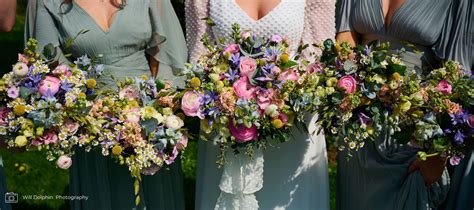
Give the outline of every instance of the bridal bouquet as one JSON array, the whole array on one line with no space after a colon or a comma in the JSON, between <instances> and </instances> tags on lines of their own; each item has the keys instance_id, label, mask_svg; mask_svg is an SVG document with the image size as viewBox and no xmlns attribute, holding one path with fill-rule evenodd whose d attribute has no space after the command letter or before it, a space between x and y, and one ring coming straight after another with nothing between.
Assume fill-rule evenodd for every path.
<instances>
[{"instance_id":1,"label":"bridal bouquet","mask_svg":"<svg viewBox=\"0 0 474 210\"><path fill-rule=\"evenodd\" d=\"M363 146L366 140L375 138L383 132L388 132L392 134L400 130L400 118L406 115L412 101L417 99L405 93L403 88L419 83L418 79L408 73L398 54L392 54L388 52L389 47L386 43L380 46L370 45L351 48L348 43L337 43L327 40L322 47L322 55L315 65L322 65L324 70L318 73L319 83L316 92L320 102L319 107L319 118L317 124L330 133L339 134L344 143L340 145L340 149L357 150Z\"/></svg>"},{"instance_id":2,"label":"bridal bouquet","mask_svg":"<svg viewBox=\"0 0 474 210\"><path fill-rule=\"evenodd\" d=\"M247 155L251 156L254 148L264 148L269 139L275 139L281 142L288 140L290 129L295 123L302 123L305 111L312 111L314 94L308 89L306 84L308 80L316 79L308 75L304 65L291 58L288 49L288 44L281 36L277 35L267 38L258 37L249 32L242 32L236 23L233 27L232 42L226 45L222 40L215 43L210 41L207 36L202 39L203 43L208 49L210 53L203 55L194 65L188 64L187 79L187 89L181 99L181 109L188 116L201 118L201 130L208 134L212 132L218 136L222 151L220 165L225 164L224 155L226 150L231 146L237 154L240 148L244 148Z\"/></svg>"},{"instance_id":3,"label":"bridal bouquet","mask_svg":"<svg viewBox=\"0 0 474 210\"><path fill-rule=\"evenodd\" d=\"M183 121L176 111L178 107L175 98L177 93L171 89L170 84L163 84L143 76L139 78L128 78L123 81L117 82L118 90L103 90L94 101L88 117L85 135L81 139L87 140L81 143L88 151L98 145L104 156L110 156L122 164L127 165L133 177L140 181L140 174L152 175L164 166L173 164L179 153L186 148L188 140L186 131L183 127Z\"/></svg>"},{"instance_id":4,"label":"bridal bouquet","mask_svg":"<svg viewBox=\"0 0 474 210\"><path fill-rule=\"evenodd\" d=\"M71 164L72 147L79 139L78 128L83 125L84 119L92 105L87 96L93 93L96 85L96 77L100 76L103 66L94 64L89 58L83 57L71 65L60 65L55 67L49 66L42 60L37 52L37 41L31 39L27 42L27 46L23 54L19 54L18 62L14 65L12 71L4 75L0 81L0 135L9 147L25 148L29 150L41 150L46 152L48 160L53 161L58 157L57 166L66 170Z\"/></svg>"},{"instance_id":5,"label":"bridal bouquet","mask_svg":"<svg viewBox=\"0 0 474 210\"><path fill-rule=\"evenodd\" d=\"M452 60L445 63L443 68L433 70L424 80L420 89L416 92L422 99L422 105L412 108L415 112L423 113L423 118L419 120L411 126L408 127L403 131L413 133L415 141L422 150L418 153L421 159L425 159L430 156L440 154L449 158L450 165L458 165L464 154L466 147L474 143L474 117L473 113L474 95L474 82L470 71L463 71L462 66Z\"/></svg>"}]
</instances>

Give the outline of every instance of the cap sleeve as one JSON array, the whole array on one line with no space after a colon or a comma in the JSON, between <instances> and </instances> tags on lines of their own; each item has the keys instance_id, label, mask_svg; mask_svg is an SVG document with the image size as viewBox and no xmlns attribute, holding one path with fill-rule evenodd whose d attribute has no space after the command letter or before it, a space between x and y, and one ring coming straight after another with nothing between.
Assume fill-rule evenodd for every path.
<instances>
[{"instance_id":1,"label":"cap sleeve","mask_svg":"<svg viewBox=\"0 0 474 210\"><path fill-rule=\"evenodd\" d=\"M189 51L189 61L193 62L197 61L200 55L206 50L205 46L201 43L201 39L204 34L212 35L211 27L206 23L204 19L209 17L209 0L186 0L185 4L186 22L186 35L187 43Z\"/></svg>"},{"instance_id":2,"label":"cap sleeve","mask_svg":"<svg viewBox=\"0 0 474 210\"><path fill-rule=\"evenodd\" d=\"M302 39L302 44L316 44L327 39L335 39L335 10L336 0L306 0L305 11L305 21L303 34ZM311 52L316 49L309 49L305 52Z\"/></svg>"},{"instance_id":3,"label":"cap sleeve","mask_svg":"<svg viewBox=\"0 0 474 210\"><path fill-rule=\"evenodd\" d=\"M336 18L336 32L338 33L340 32L353 31L353 27L351 23L351 14L353 10L354 1L352 0L340 0Z\"/></svg>"},{"instance_id":4,"label":"cap sleeve","mask_svg":"<svg viewBox=\"0 0 474 210\"><path fill-rule=\"evenodd\" d=\"M53 45L56 51L53 58L47 62L53 62L57 61L60 63L69 63L69 61L64 55L61 49L60 44L60 37L59 32L57 27L59 23L54 19L54 15L53 11L49 8L55 4L59 9L60 5L56 5L54 1L53 3L47 0L29 0L28 2L26 18L25 19L25 35L24 33L25 43L30 38L35 38L38 42L39 46L39 50L43 50L44 46L51 44Z\"/></svg>"},{"instance_id":5,"label":"cap sleeve","mask_svg":"<svg viewBox=\"0 0 474 210\"><path fill-rule=\"evenodd\" d=\"M154 58L162 64L166 64L172 68L175 75L184 69L184 64L186 61L187 51L184 36L177 16L171 4L170 0L150 0L149 12L152 28L152 38L150 39L146 53Z\"/></svg>"},{"instance_id":6,"label":"cap sleeve","mask_svg":"<svg viewBox=\"0 0 474 210\"><path fill-rule=\"evenodd\" d=\"M455 60L461 63L466 68L472 70L474 60L473 56L474 38L473 23L474 25L473 4L473 0L454 0L451 4L446 21L444 24L442 33L438 41L434 46L434 50L439 57L443 59Z\"/></svg>"}]
</instances>

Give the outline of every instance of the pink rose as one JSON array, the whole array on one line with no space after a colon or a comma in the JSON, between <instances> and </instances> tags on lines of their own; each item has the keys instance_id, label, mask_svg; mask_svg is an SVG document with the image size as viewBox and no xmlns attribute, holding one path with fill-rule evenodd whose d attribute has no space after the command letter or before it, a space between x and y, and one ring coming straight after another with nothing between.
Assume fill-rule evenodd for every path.
<instances>
[{"instance_id":1,"label":"pink rose","mask_svg":"<svg viewBox=\"0 0 474 210\"><path fill-rule=\"evenodd\" d=\"M474 128L474 115L469 115L468 120L467 118L467 123L470 128Z\"/></svg>"},{"instance_id":2,"label":"pink rose","mask_svg":"<svg viewBox=\"0 0 474 210\"><path fill-rule=\"evenodd\" d=\"M33 140L32 144L35 146L43 145L43 144L47 145L52 143L56 143L58 141L58 137L55 132L50 131L41 137L37 138L34 140Z\"/></svg>"},{"instance_id":3,"label":"pink rose","mask_svg":"<svg viewBox=\"0 0 474 210\"><path fill-rule=\"evenodd\" d=\"M233 54L238 53L240 50L239 45L235 44L231 44L225 48L223 52L224 55L228 53Z\"/></svg>"},{"instance_id":4,"label":"pink rose","mask_svg":"<svg viewBox=\"0 0 474 210\"><path fill-rule=\"evenodd\" d=\"M67 131L72 135L73 135L78 131L79 125L78 123L71 121L67 121L69 122L66 122L64 126Z\"/></svg>"},{"instance_id":5,"label":"pink rose","mask_svg":"<svg viewBox=\"0 0 474 210\"><path fill-rule=\"evenodd\" d=\"M274 35L271 37L271 41L274 42L279 43L283 41L283 38L279 35Z\"/></svg>"},{"instance_id":6,"label":"pink rose","mask_svg":"<svg viewBox=\"0 0 474 210\"><path fill-rule=\"evenodd\" d=\"M65 170L69 168L72 164L72 159L70 157L63 155L59 157L56 163L58 167Z\"/></svg>"},{"instance_id":7,"label":"pink rose","mask_svg":"<svg viewBox=\"0 0 474 210\"><path fill-rule=\"evenodd\" d=\"M249 78L253 78L254 74L256 70L257 66L256 60L251 58L246 57L242 57L240 60L240 66L239 64L240 72L240 76L246 76Z\"/></svg>"},{"instance_id":8,"label":"pink rose","mask_svg":"<svg viewBox=\"0 0 474 210\"><path fill-rule=\"evenodd\" d=\"M59 79L55 77L50 76L46 76L44 80L42 80L40 84L38 89L39 93L43 96L54 96L59 90L61 83Z\"/></svg>"},{"instance_id":9,"label":"pink rose","mask_svg":"<svg viewBox=\"0 0 474 210\"><path fill-rule=\"evenodd\" d=\"M270 89L272 88L265 90L263 89L259 90L259 92L257 96L257 104L259 105L260 109L264 110L270 105L272 100L275 95L275 93L274 89Z\"/></svg>"},{"instance_id":10,"label":"pink rose","mask_svg":"<svg viewBox=\"0 0 474 210\"><path fill-rule=\"evenodd\" d=\"M62 64L58 66L53 70L53 73L59 75L63 75L67 77L68 77L72 76L72 72L70 71L70 67L68 65Z\"/></svg>"},{"instance_id":11,"label":"pink rose","mask_svg":"<svg viewBox=\"0 0 474 210\"><path fill-rule=\"evenodd\" d=\"M452 92L452 87L446 80L442 80L437 86L436 88L437 90L438 91L445 95L453 93Z\"/></svg>"},{"instance_id":12,"label":"pink rose","mask_svg":"<svg viewBox=\"0 0 474 210\"><path fill-rule=\"evenodd\" d=\"M249 79L245 76L243 76L233 84L233 87L234 91L238 97L243 98L248 100L256 97L256 88L250 84Z\"/></svg>"},{"instance_id":13,"label":"pink rose","mask_svg":"<svg viewBox=\"0 0 474 210\"><path fill-rule=\"evenodd\" d=\"M321 65L320 64L312 63L309 66L308 64L306 71L309 73L319 73L323 71L323 69Z\"/></svg>"},{"instance_id":14,"label":"pink rose","mask_svg":"<svg viewBox=\"0 0 474 210\"><path fill-rule=\"evenodd\" d=\"M257 140L258 136L258 132L256 126L254 125L253 124L251 128L247 128L245 125L241 124L234 126L233 121L229 122L229 129L233 137L234 136L235 137L237 142L243 143L251 141Z\"/></svg>"},{"instance_id":15,"label":"pink rose","mask_svg":"<svg viewBox=\"0 0 474 210\"><path fill-rule=\"evenodd\" d=\"M289 69L283 72L278 76L278 80L282 81L286 81L288 80L293 81L297 81L299 79L299 75L298 74L295 70L291 69Z\"/></svg>"},{"instance_id":16,"label":"pink rose","mask_svg":"<svg viewBox=\"0 0 474 210\"><path fill-rule=\"evenodd\" d=\"M195 91L187 91L183 96L181 102L181 108L183 111L187 116L196 117L196 116L202 119L204 118L204 117L200 110L203 98L202 94L199 93Z\"/></svg>"},{"instance_id":17,"label":"pink rose","mask_svg":"<svg viewBox=\"0 0 474 210\"><path fill-rule=\"evenodd\" d=\"M357 83L356 85L356 81L352 76L348 76L349 75L345 76L342 76L344 77L340 78L337 84L337 86L345 89L345 93L347 94L354 93L356 91Z\"/></svg>"},{"instance_id":18,"label":"pink rose","mask_svg":"<svg viewBox=\"0 0 474 210\"><path fill-rule=\"evenodd\" d=\"M7 94L9 97L14 99L18 97L19 95L20 88L19 90L19 88L15 86L12 86L7 89Z\"/></svg>"},{"instance_id":19,"label":"pink rose","mask_svg":"<svg viewBox=\"0 0 474 210\"><path fill-rule=\"evenodd\" d=\"M138 98L139 94L139 93L134 87L130 86L126 86L126 87L119 91L119 97L123 99L126 98L129 100L134 100Z\"/></svg>"}]
</instances>

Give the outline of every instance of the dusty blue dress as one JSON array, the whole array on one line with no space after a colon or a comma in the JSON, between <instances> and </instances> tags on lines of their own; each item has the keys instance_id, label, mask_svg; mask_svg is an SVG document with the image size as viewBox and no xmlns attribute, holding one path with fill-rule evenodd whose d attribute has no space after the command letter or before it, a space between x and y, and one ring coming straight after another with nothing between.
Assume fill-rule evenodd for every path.
<instances>
[{"instance_id":1,"label":"dusty blue dress","mask_svg":"<svg viewBox=\"0 0 474 210\"><path fill-rule=\"evenodd\" d=\"M423 51L423 54L413 53L410 48L403 58L408 67L419 66L437 66L437 58L442 58L458 60L469 69L472 67L472 50L473 42L471 22L472 0L406 0L403 4L395 13L390 24L385 24L381 0L341 0L337 19L337 32L354 31L360 34L361 44L373 40L390 41L394 50L400 49L404 40L415 45L417 49ZM336 207L340 210L400 210L435 209L446 200L451 182L446 169L441 180L426 188L423 179L418 170L408 175L407 170L409 165L416 157L417 150L407 145L399 144L393 139L389 138L385 133L373 142L368 143L364 148L354 154L352 158L346 159L347 155L344 151L340 153L338 159L338 166ZM461 188L462 193L468 193L454 199L468 196L472 198L474 194L466 191L473 191L472 180L471 185L466 187L460 185L453 188ZM460 209L467 209L468 203L462 203ZM461 177L462 182L466 182L467 176ZM469 174L471 169L466 167Z\"/></svg>"},{"instance_id":2,"label":"dusty blue dress","mask_svg":"<svg viewBox=\"0 0 474 210\"><path fill-rule=\"evenodd\" d=\"M146 55L151 56L164 65L170 66L174 70L160 68L160 74L166 75L167 79L173 79L175 73L182 69L187 55L187 51L180 25L169 0L132 0L116 13L109 31L104 31L85 10L76 3L65 3L61 0L43 0L33 1L29 0L29 4L26 31L26 35L37 38L41 46L51 43L57 48L57 58L62 62L68 62L63 54L70 53L75 57L81 56L85 54L96 57L102 55L100 62L105 64L104 74L113 76L119 79L128 76L139 76L145 74L149 75L150 71ZM98 151L85 152L81 149L76 149L70 174L70 195L83 195L88 196L88 200L77 200L71 201L71 209L99 210L164 209L184 209L183 178L180 161L176 161L169 170L162 170L152 176L142 176L141 189L141 202L139 207L135 209L133 187L133 181L127 167L119 165L110 158L103 157ZM66 41L82 30L90 30L77 38L70 49L64 49ZM112 85L112 80L105 76L99 79L108 85Z\"/></svg>"}]
</instances>

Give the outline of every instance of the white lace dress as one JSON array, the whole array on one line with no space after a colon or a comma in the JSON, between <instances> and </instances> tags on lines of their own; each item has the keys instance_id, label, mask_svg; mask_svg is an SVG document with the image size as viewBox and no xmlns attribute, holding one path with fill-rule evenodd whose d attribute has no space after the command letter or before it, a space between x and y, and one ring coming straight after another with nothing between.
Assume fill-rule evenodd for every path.
<instances>
[{"instance_id":1,"label":"white lace dress","mask_svg":"<svg viewBox=\"0 0 474 210\"><path fill-rule=\"evenodd\" d=\"M316 135L314 123L316 116L308 116L310 134L294 129L291 140L286 143L275 145L262 153L257 152L254 160L250 160L243 155L236 157L229 153L230 161L224 168L218 169L216 162L219 151L219 147L213 142L199 142L198 168L196 192L196 209L200 210L223 209L239 209L243 210L260 209L270 209L325 210L329 209L329 195L326 147L324 135ZM186 0L186 9L187 40L191 61L196 61L205 49L199 40L205 32L215 38L226 38L230 37L232 23L238 23L243 30L251 30L258 35L267 36L277 34L287 37L294 49L301 43L317 43L328 38L334 38L335 32L335 0L283 0L265 16L258 20L254 20L245 13L234 0ZM217 24L213 27L207 26L202 19L209 17Z\"/></svg>"}]
</instances>

